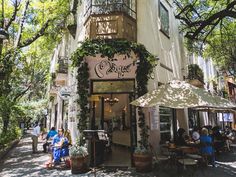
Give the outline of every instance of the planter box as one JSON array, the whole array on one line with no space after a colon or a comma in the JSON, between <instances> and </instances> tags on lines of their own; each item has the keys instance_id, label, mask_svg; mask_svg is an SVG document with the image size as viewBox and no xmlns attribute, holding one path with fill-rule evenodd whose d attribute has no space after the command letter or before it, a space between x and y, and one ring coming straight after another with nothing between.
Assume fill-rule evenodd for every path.
<instances>
[{"instance_id":1,"label":"planter box","mask_svg":"<svg viewBox=\"0 0 236 177\"><path fill-rule=\"evenodd\" d=\"M82 157L83 156L79 156L75 157L70 157L71 164L70 162L71 168L71 173L73 174L77 174L86 173L88 170L88 156Z\"/></svg>"},{"instance_id":2,"label":"planter box","mask_svg":"<svg viewBox=\"0 0 236 177\"><path fill-rule=\"evenodd\" d=\"M133 158L137 173L138 172L150 172L152 169L152 155L150 154L135 154L134 152L133 157Z\"/></svg>"}]
</instances>

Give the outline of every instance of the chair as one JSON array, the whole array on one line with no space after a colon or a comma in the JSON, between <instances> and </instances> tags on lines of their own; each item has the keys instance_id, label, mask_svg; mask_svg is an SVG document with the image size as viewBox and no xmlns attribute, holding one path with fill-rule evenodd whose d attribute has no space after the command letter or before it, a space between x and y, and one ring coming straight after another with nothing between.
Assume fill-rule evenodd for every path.
<instances>
[{"instance_id":1,"label":"chair","mask_svg":"<svg viewBox=\"0 0 236 177\"><path fill-rule=\"evenodd\" d=\"M190 173L189 176L194 176L194 172L195 173L198 162L199 161L194 159L188 158L182 158L184 159L180 159L179 158L178 163L183 166L183 168L184 172L187 168L194 168L187 171L191 172Z\"/></svg>"}]
</instances>

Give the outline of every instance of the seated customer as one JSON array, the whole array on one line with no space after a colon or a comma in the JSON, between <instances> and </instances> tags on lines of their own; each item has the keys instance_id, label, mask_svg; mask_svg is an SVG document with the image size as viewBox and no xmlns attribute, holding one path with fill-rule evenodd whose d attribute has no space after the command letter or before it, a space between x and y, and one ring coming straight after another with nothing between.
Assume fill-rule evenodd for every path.
<instances>
[{"instance_id":1,"label":"seated customer","mask_svg":"<svg viewBox=\"0 0 236 177\"><path fill-rule=\"evenodd\" d=\"M186 146L187 145L186 136L186 132L183 128L179 128L177 132L176 145L179 146Z\"/></svg>"},{"instance_id":2,"label":"seated customer","mask_svg":"<svg viewBox=\"0 0 236 177\"><path fill-rule=\"evenodd\" d=\"M206 160L208 160L208 158L212 158L209 160L211 160L211 164L212 164L214 168L215 164L215 159L214 150L212 144L213 146L213 141L211 137L208 134L208 130L205 128L204 127L201 131L200 140L200 151L203 156L207 158Z\"/></svg>"},{"instance_id":3,"label":"seated customer","mask_svg":"<svg viewBox=\"0 0 236 177\"><path fill-rule=\"evenodd\" d=\"M226 138L222 135L220 131L220 127L216 126L212 128L213 132L213 135L212 133L214 147L216 151L217 154L219 154L219 152L224 150L225 144L225 142Z\"/></svg>"},{"instance_id":4,"label":"seated customer","mask_svg":"<svg viewBox=\"0 0 236 177\"><path fill-rule=\"evenodd\" d=\"M66 129L64 133L64 137L66 137L68 141L68 145L72 145L72 141L71 134L69 129Z\"/></svg>"},{"instance_id":5,"label":"seated customer","mask_svg":"<svg viewBox=\"0 0 236 177\"><path fill-rule=\"evenodd\" d=\"M62 128L58 130L58 134L55 136L54 137L52 142L53 148L52 155L53 153L53 160L55 164L59 163L62 156L63 157L67 156L69 155L68 140L64 135L64 128L63 130Z\"/></svg>"},{"instance_id":6,"label":"seated customer","mask_svg":"<svg viewBox=\"0 0 236 177\"><path fill-rule=\"evenodd\" d=\"M47 148L51 143L52 142L48 142L53 139L53 137L57 134L57 130L56 132L55 127L52 127L48 133L46 137L46 141L43 145L43 152L46 153L47 152Z\"/></svg>"},{"instance_id":7,"label":"seated customer","mask_svg":"<svg viewBox=\"0 0 236 177\"><path fill-rule=\"evenodd\" d=\"M200 135L198 127L194 127L193 130L192 136L192 140L196 143L200 143L199 142Z\"/></svg>"}]
</instances>

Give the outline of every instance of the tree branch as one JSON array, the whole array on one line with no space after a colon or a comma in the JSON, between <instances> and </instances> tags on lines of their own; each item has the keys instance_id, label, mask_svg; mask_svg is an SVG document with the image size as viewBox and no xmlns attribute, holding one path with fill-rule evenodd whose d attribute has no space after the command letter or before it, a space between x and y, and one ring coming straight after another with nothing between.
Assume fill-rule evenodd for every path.
<instances>
[{"instance_id":1,"label":"tree branch","mask_svg":"<svg viewBox=\"0 0 236 177\"><path fill-rule=\"evenodd\" d=\"M14 48L17 48L20 42L22 32L25 19L26 13L27 10L30 2L28 1L30 0L27 0L25 6L24 10L23 11L22 18L20 22L20 25L17 36Z\"/></svg>"},{"instance_id":2,"label":"tree branch","mask_svg":"<svg viewBox=\"0 0 236 177\"><path fill-rule=\"evenodd\" d=\"M15 1L14 6L14 10L12 15L9 21L6 25L4 29L7 31L10 26L15 19L18 11L19 11L20 7L19 9L20 4L20 0L18 4L18 1Z\"/></svg>"},{"instance_id":3,"label":"tree branch","mask_svg":"<svg viewBox=\"0 0 236 177\"><path fill-rule=\"evenodd\" d=\"M218 11L220 12L215 13L204 20L202 19L196 21L192 21L188 16L189 10L192 9L191 5L188 5L183 8L181 8L178 6L181 10L179 14L175 16L177 17L176 18L184 22L184 24L187 28L191 28L187 31L186 37L190 39L198 39L199 34L201 34L201 33L207 26L212 25L216 26L223 18L228 17L236 18L236 13L234 10L234 9L236 5L236 0L234 0L226 6L224 10ZM194 10L195 13L200 17L198 13ZM193 29L194 26L197 29ZM218 23L215 22L217 21Z\"/></svg>"},{"instance_id":4,"label":"tree branch","mask_svg":"<svg viewBox=\"0 0 236 177\"><path fill-rule=\"evenodd\" d=\"M20 98L31 88L31 83L27 88L18 94L14 97L13 102L14 102L18 101L16 100Z\"/></svg>"},{"instance_id":5,"label":"tree branch","mask_svg":"<svg viewBox=\"0 0 236 177\"><path fill-rule=\"evenodd\" d=\"M47 28L48 28L49 24L49 22L52 20L47 20L46 22L38 32L32 37L24 41L17 46L20 48L25 47L29 45L35 41L40 37L44 35Z\"/></svg>"}]
</instances>

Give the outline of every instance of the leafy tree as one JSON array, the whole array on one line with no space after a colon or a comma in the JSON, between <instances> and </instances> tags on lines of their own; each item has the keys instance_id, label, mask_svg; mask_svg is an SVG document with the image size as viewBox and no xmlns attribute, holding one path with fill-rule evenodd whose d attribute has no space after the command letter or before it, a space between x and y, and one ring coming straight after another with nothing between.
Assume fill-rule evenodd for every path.
<instances>
[{"instance_id":1,"label":"leafy tree","mask_svg":"<svg viewBox=\"0 0 236 177\"><path fill-rule=\"evenodd\" d=\"M45 82L49 68L49 56L56 43L60 38L65 26L66 18L70 12L69 9L69 0L11 0L9 1L1 0L0 11L0 86L0 118L2 118L4 132L7 130L11 115L19 102L24 96L24 101L43 98L45 89L46 87Z\"/></svg>"},{"instance_id":2,"label":"leafy tree","mask_svg":"<svg viewBox=\"0 0 236 177\"><path fill-rule=\"evenodd\" d=\"M236 54L235 50L236 30L235 20L236 16L236 0L174 0L176 7L176 18L180 20L181 24L181 29L184 33L186 38L187 38L186 43L189 50L195 52L199 52L204 53L204 56L212 58L219 67L221 69L226 70L235 75L236 65Z\"/></svg>"}]
</instances>

